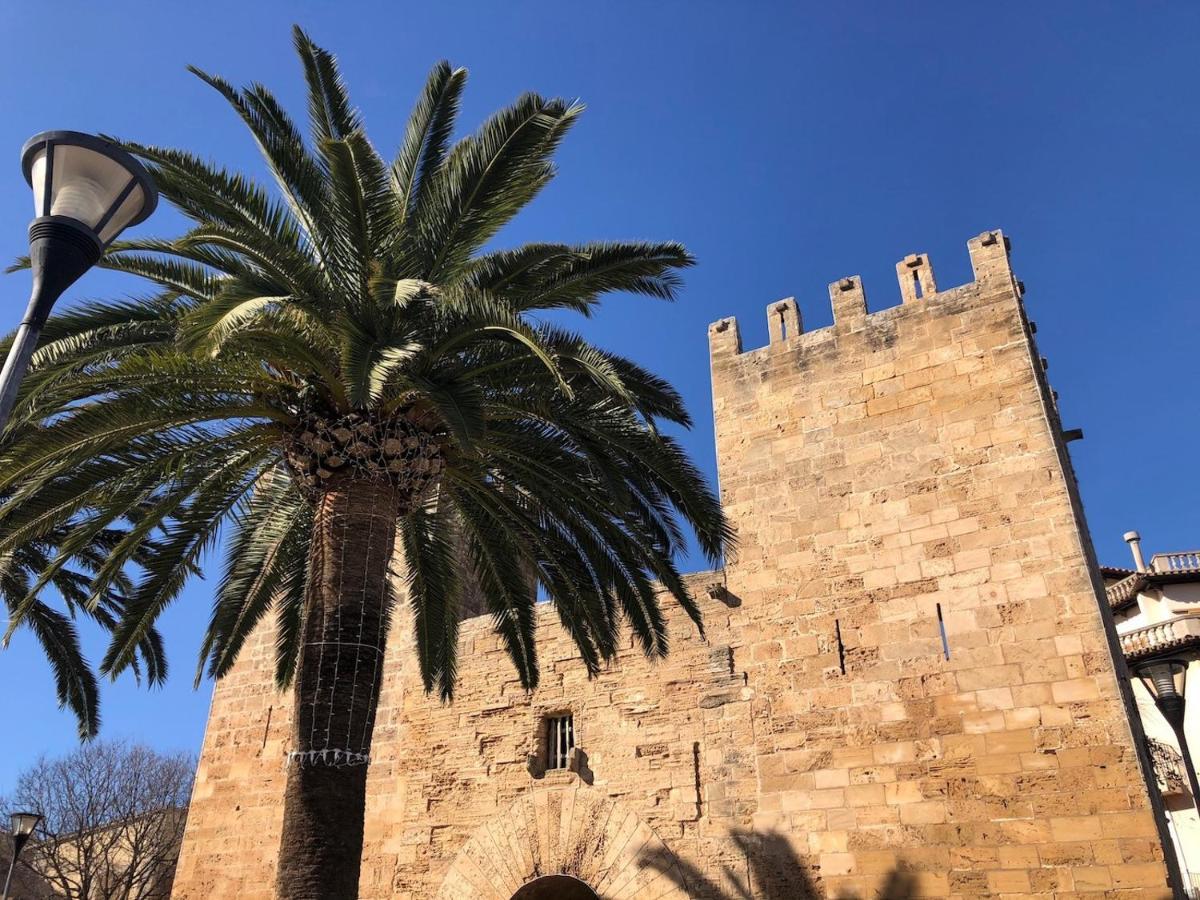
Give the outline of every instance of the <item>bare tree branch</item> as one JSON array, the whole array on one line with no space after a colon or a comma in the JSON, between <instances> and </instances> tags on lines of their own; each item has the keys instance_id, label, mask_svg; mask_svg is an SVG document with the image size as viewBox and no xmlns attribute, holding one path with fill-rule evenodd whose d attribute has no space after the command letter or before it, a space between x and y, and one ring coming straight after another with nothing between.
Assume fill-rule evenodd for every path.
<instances>
[{"instance_id":1,"label":"bare tree branch","mask_svg":"<svg viewBox=\"0 0 1200 900\"><path fill-rule=\"evenodd\" d=\"M23 853L18 866L45 882L54 896L66 900L168 900L185 820L195 762L189 754L164 755L144 746L121 741L93 742L62 758L41 758L20 777L14 794L0 804L4 813L19 807L38 811L45 817L35 836Z\"/></svg>"}]
</instances>

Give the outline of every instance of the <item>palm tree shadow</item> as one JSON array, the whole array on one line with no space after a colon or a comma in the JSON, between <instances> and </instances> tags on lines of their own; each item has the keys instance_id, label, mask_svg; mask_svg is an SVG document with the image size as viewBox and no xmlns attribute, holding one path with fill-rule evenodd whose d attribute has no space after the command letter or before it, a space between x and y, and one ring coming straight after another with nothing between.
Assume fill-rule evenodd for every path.
<instances>
[{"instance_id":1,"label":"palm tree shadow","mask_svg":"<svg viewBox=\"0 0 1200 900\"><path fill-rule=\"evenodd\" d=\"M760 834L748 831L732 831L731 838L746 861L745 871L738 871L728 863L721 866L724 886L718 884L693 863L680 859L666 861L658 857L645 857L642 864L667 876L693 900L827 900L818 876L814 876L809 865L796 851L785 835L775 832ZM896 868L888 874L884 882L873 895L873 900L911 900L917 896L915 878L908 873ZM860 900L856 894L837 894L837 900Z\"/></svg>"},{"instance_id":2,"label":"palm tree shadow","mask_svg":"<svg viewBox=\"0 0 1200 900\"><path fill-rule=\"evenodd\" d=\"M917 897L917 887L916 878L911 874L900 869L894 869L888 875L884 883L876 893L876 897L880 900L910 900Z\"/></svg>"}]
</instances>

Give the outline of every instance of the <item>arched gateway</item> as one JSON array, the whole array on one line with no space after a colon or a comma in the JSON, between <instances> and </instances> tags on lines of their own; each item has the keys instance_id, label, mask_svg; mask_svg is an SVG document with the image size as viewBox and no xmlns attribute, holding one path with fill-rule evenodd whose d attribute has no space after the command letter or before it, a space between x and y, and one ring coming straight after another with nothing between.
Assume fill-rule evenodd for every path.
<instances>
[{"instance_id":1,"label":"arched gateway","mask_svg":"<svg viewBox=\"0 0 1200 900\"><path fill-rule=\"evenodd\" d=\"M513 894L511 900L599 900L599 896L585 883L571 876L559 874L540 877L524 885Z\"/></svg>"},{"instance_id":2,"label":"arched gateway","mask_svg":"<svg viewBox=\"0 0 1200 900\"><path fill-rule=\"evenodd\" d=\"M480 825L456 857L439 890L438 900L646 900L687 900L675 856L640 816L588 787L575 785L530 793L513 803L506 811Z\"/></svg>"}]
</instances>

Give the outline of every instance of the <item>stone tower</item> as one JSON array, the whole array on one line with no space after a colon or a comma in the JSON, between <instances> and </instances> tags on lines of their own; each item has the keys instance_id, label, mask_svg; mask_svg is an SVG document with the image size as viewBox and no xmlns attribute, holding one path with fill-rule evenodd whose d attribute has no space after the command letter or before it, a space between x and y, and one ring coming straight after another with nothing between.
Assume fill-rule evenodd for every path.
<instances>
[{"instance_id":1,"label":"stone tower","mask_svg":"<svg viewBox=\"0 0 1200 900\"><path fill-rule=\"evenodd\" d=\"M629 641L613 668L590 682L550 609L540 611L543 687L525 696L486 617L463 623L460 689L453 706L423 696L406 622L393 633L370 778L362 898L470 900L868 897L1163 897L1169 890L1156 808L1121 666L1106 629L1097 573L1060 425L1000 232L988 232L969 242L974 282L939 293L927 256L911 255L897 266L903 304L869 315L858 277L830 285L835 325L805 334L794 300L768 305L769 346L743 353L735 320L717 321L709 331L722 500L739 533L740 549L724 570L690 577L706 614L706 642L672 609L673 649L667 661L649 665ZM291 703L271 689L272 633L264 627L215 693L175 888L175 898L269 898L281 816L282 754ZM546 721L570 713L578 749L564 768L546 770Z\"/></svg>"}]
</instances>

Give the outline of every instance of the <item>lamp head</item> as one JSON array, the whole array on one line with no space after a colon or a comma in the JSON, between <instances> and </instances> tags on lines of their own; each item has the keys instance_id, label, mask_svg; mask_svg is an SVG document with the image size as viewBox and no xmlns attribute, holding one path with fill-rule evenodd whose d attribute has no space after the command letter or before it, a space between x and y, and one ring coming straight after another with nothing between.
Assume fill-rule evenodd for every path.
<instances>
[{"instance_id":1,"label":"lamp head","mask_svg":"<svg viewBox=\"0 0 1200 900\"><path fill-rule=\"evenodd\" d=\"M1185 689L1188 664L1184 659L1162 659L1145 662L1136 667L1135 672L1153 698L1159 700L1183 696Z\"/></svg>"},{"instance_id":2,"label":"lamp head","mask_svg":"<svg viewBox=\"0 0 1200 900\"><path fill-rule=\"evenodd\" d=\"M41 814L30 812L13 812L10 817L11 837L13 848L13 860L14 864L26 844L31 838L35 829L42 820Z\"/></svg>"},{"instance_id":3,"label":"lamp head","mask_svg":"<svg viewBox=\"0 0 1200 900\"><path fill-rule=\"evenodd\" d=\"M40 814L32 812L13 812L10 817L11 833L16 837L29 837L43 818Z\"/></svg>"},{"instance_id":4,"label":"lamp head","mask_svg":"<svg viewBox=\"0 0 1200 900\"><path fill-rule=\"evenodd\" d=\"M31 267L34 285L29 323L40 328L58 297L99 259L102 252L124 229L146 219L156 207L158 194L151 178L138 161L111 141L87 134L70 131L46 131L28 140L22 151L22 170L33 191L36 216L29 229Z\"/></svg>"},{"instance_id":5,"label":"lamp head","mask_svg":"<svg viewBox=\"0 0 1200 900\"><path fill-rule=\"evenodd\" d=\"M1134 672L1154 700L1161 713L1176 730L1182 727L1186 701L1185 694L1188 660L1175 658L1148 660L1135 666Z\"/></svg>"},{"instance_id":6,"label":"lamp head","mask_svg":"<svg viewBox=\"0 0 1200 900\"><path fill-rule=\"evenodd\" d=\"M32 137L22 149L22 170L34 193L35 213L39 218L50 217L75 223L96 240L100 247L108 246L125 228L144 220L155 210L158 194L150 176L136 159L112 142L96 136L72 131L46 131Z\"/></svg>"}]
</instances>

